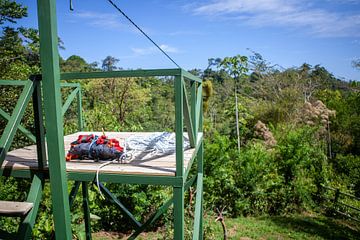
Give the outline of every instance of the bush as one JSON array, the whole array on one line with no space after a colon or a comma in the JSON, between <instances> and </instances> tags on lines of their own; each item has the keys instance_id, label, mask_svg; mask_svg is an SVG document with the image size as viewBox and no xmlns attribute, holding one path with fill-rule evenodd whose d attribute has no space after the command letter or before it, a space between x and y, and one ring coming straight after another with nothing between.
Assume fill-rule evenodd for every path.
<instances>
[{"instance_id":1,"label":"bush","mask_svg":"<svg viewBox=\"0 0 360 240\"><path fill-rule=\"evenodd\" d=\"M285 201L289 204L288 207L289 210L300 208L306 208L314 206L313 199L313 195L319 191L321 183L327 183L330 169L328 164L324 149L320 141L316 140L317 134L317 128L305 126L299 127L293 129L289 126L284 128L278 128L277 135L278 139L277 154L277 165L279 172L284 178L284 186L286 186L286 197Z\"/></svg>"},{"instance_id":2,"label":"bush","mask_svg":"<svg viewBox=\"0 0 360 240\"><path fill-rule=\"evenodd\" d=\"M355 191L354 192L357 197L360 197L360 156L348 155L337 155L335 159L332 160L333 165L335 170L337 173L339 179L336 180L338 180L349 187L349 190Z\"/></svg>"},{"instance_id":3,"label":"bush","mask_svg":"<svg viewBox=\"0 0 360 240\"><path fill-rule=\"evenodd\" d=\"M231 141L228 137L222 136L216 134L211 142L205 141L205 160L204 169L205 173L204 186L204 196L206 207L214 209L215 207L226 206L231 216L266 213L273 213L277 212L278 206L278 199L281 194L281 188L282 178L277 173L275 168L274 153L270 150L266 150L262 143L257 142L251 143L242 148L240 155L236 148L235 142Z\"/></svg>"},{"instance_id":4,"label":"bush","mask_svg":"<svg viewBox=\"0 0 360 240\"><path fill-rule=\"evenodd\" d=\"M212 209L216 207L226 206L231 216L245 215L276 214L303 210L315 206L314 197L320 190L320 185L328 181L330 169L321 142L313 140L317 135L317 129L304 126L294 129L290 127L279 128L274 132L279 143L272 149L267 149L263 141L251 141L241 149L240 154L236 148L236 142L227 137L215 133L210 140L205 139L205 160L204 169L205 173L204 184L204 196L206 207Z\"/></svg>"}]
</instances>

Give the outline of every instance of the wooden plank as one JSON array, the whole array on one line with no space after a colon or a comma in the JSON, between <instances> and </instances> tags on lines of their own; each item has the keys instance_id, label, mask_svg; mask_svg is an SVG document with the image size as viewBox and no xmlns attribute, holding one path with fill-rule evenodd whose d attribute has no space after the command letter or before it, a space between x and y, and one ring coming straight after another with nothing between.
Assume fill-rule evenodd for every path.
<instances>
[{"instance_id":1,"label":"wooden plank","mask_svg":"<svg viewBox=\"0 0 360 240\"><path fill-rule=\"evenodd\" d=\"M160 176L175 176L176 164L175 153L171 154L165 155L158 155L144 154L139 159L139 155L135 155L132 161L125 163L114 163L101 168L101 173L120 174L136 174ZM10 169L13 171L20 170L30 170L28 171L38 170L38 166L36 156L36 146L32 145L19 149L17 149L8 153L4 162L1 168ZM73 160L66 163L66 169L68 173L73 172L94 173L104 161L99 162L95 162L92 160ZM125 141L123 140L133 136L146 137L156 133L157 132L104 132L110 138L115 138L119 140L121 145ZM65 153L69 150L71 142L75 141L79 135L85 135L90 133L88 132L78 132L64 137L64 149ZM195 148L184 150L184 170L189 164L189 162L193 155ZM102 135L102 132L90 132L96 135ZM47 166L43 170L48 171ZM183 136L187 136L186 132Z\"/></svg>"},{"instance_id":2,"label":"wooden plank","mask_svg":"<svg viewBox=\"0 0 360 240\"><path fill-rule=\"evenodd\" d=\"M25 202L5 201L0 201L0 215L3 216L25 216L33 207L33 203Z\"/></svg>"}]
</instances>

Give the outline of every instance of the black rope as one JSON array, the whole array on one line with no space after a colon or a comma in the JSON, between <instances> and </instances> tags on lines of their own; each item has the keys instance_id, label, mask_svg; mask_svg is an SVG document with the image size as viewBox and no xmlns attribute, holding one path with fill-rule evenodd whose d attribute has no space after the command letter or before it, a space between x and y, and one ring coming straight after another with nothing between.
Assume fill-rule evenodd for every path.
<instances>
[{"instance_id":1,"label":"black rope","mask_svg":"<svg viewBox=\"0 0 360 240\"><path fill-rule=\"evenodd\" d=\"M181 68L164 50L149 37L141 28L126 15L112 0L107 0L110 4L118 10L126 19L140 31L143 35L159 49L167 58L179 68Z\"/></svg>"}]
</instances>

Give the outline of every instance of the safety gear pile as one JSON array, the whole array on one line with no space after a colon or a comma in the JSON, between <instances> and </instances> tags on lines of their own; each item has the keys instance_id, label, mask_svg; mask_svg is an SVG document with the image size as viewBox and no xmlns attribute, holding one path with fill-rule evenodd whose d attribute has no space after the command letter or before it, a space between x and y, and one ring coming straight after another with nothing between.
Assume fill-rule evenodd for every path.
<instances>
[{"instance_id":1,"label":"safety gear pile","mask_svg":"<svg viewBox=\"0 0 360 240\"><path fill-rule=\"evenodd\" d=\"M69 161L73 159L89 159L97 161L102 160L107 160L107 161L116 159L119 160L124 154L124 148L120 146L119 141L115 139L108 139L105 135L99 136L92 134L88 135L79 135L77 140L71 143L71 147L66 157L66 161Z\"/></svg>"}]
</instances>

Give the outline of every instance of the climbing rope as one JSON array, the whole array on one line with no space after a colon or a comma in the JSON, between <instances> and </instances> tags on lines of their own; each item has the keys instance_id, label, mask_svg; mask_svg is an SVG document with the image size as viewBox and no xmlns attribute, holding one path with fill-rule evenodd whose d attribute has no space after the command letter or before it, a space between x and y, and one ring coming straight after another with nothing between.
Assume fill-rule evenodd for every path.
<instances>
[{"instance_id":1,"label":"climbing rope","mask_svg":"<svg viewBox=\"0 0 360 240\"><path fill-rule=\"evenodd\" d=\"M128 138L126 144L126 149L133 155L131 156L136 156L142 153L149 153L153 156L160 155L173 154L176 150L176 142L175 133L163 132L155 133L149 136L132 136ZM190 144L187 138L184 137L183 145L185 149L189 148Z\"/></svg>"},{"instance_id":2,"label":"climbing rope","mask_svg":"<svg viewBox=\"0 0 360 240\"><path fill-rule=\"evenodd\" d=\"M99 178L99 174L102 168L110 164L117 163L122 163L127 160L131 160L137 156L143 153L150 153L151 157L165 155L174 153L176 150L176 142L175 133L163 132L155 133L149 136L132 136L125 140L124 147L124 151L122 155L119 159L116 159L102 163L97 169L96 174L96 183L100 194L104 199L104 197L101 191ZM184 136L183 146L184 150L190 148L190 144L188 139Z\"/></svg>"},{"instance_id":3,"label":"climbing rope","mask_svg":"<svg viewBox=\"0 0 360 240\"><path fill-rule=\"evenodd\" d=\"M173 63L179 68L181 68L164 50L153 40L150 37L129 17L111 0L106 0L116 9L134 26L152 43L155 46Z\"/></svg>"},{"instance_id":4,"label":"climbing rope","mask_svg":"<svg viewBox=\"0 0 360 240\"><path fill-rule=\"evenodd\" d=\"M181 68L180 65L175 62L158 44L147 34L129 17L126 13L122 10L111 0L106 0L120 13L135 27L157 48L173 63L179 68ZM70 11L74 11L73 3L72 0L69 0L69 5Z\"/></svg>"}]
</instances>

